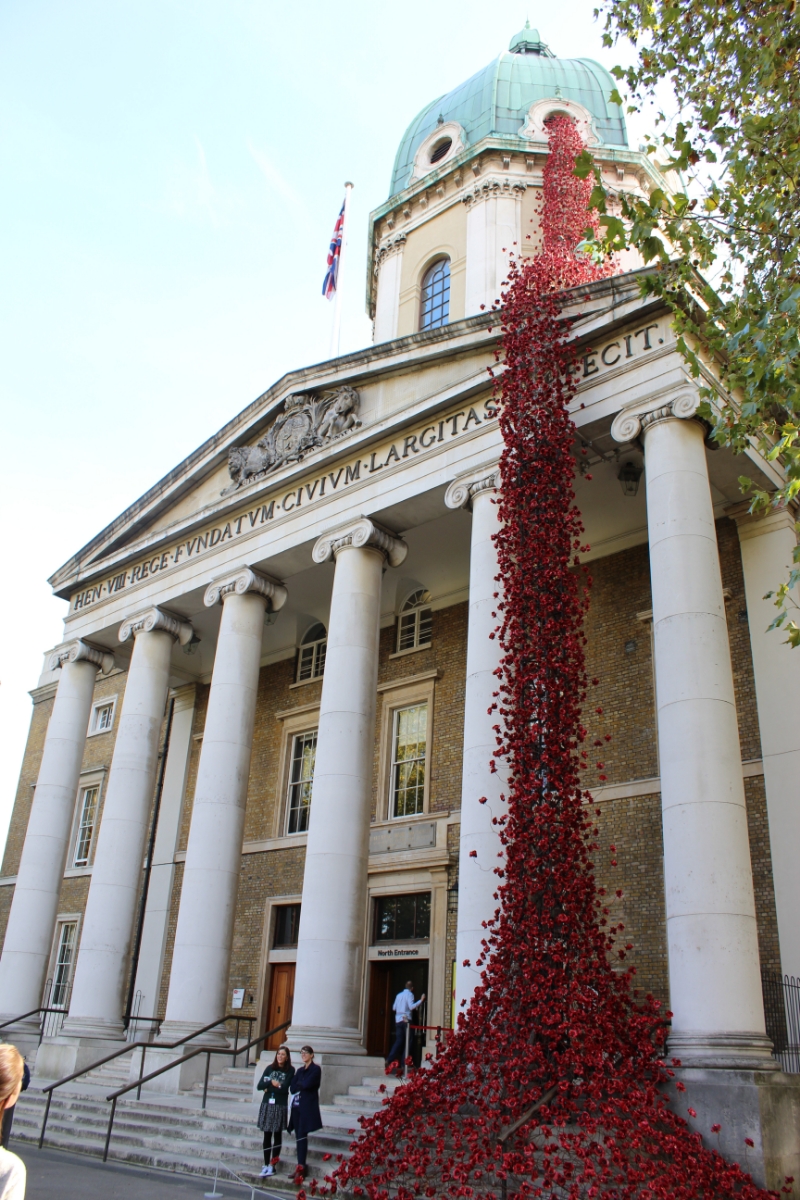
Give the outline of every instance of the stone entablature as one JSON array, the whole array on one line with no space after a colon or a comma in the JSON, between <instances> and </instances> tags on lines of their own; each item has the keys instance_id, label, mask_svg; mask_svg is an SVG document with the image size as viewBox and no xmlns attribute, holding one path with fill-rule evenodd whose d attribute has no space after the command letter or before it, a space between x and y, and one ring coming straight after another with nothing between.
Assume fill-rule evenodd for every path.
<instances>
[{"instance_id":1,"label":"stone entablature","mask_svg":"<svg viewBox=\"0 0 800 1200\"><path fill-rule=\"evenodd\" d=\"M290 518L293 513L369 480L379 472L390 473L421 457L434 454L444 446L473 437L488 427L496 429L496 410L489 398L465 404L413 427L413 432L381 441L376 449L353 457L336 468L299 483L292 482L291 488L272 496L260 496L253 506L194 533L189 532L166 548L150 553L122 569L107 567L107 578L80 589L70 597L70 614L83 611L146 582L156 575L162 575L225 544L261 534L265 526Z\"/></svg>"}]
</instances>

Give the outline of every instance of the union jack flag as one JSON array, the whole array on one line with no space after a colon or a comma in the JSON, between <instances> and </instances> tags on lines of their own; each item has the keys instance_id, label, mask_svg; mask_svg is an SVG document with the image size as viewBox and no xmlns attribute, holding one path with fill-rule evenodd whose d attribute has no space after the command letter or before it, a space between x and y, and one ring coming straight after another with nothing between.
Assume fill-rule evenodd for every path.
<instances>
[{"instance_id":1,"label":"union jack flag","mask_svg":"<svg viewBox=\"0 0 800 1200\"><path fill-rule=\"evenodd\" d=\"M341 255L345 209L344 202L335 224L327 259L327 271L323 282L322 293L324 297L330 300L334 297L337 286L338 268Z\"/></svg>"}]
</instances>

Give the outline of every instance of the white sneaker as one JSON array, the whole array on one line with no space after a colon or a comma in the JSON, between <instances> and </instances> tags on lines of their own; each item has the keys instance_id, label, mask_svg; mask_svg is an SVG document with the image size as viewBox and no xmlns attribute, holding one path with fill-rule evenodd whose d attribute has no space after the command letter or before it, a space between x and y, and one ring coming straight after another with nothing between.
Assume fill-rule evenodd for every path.
<instances>
[{"instance_id":1,"label":"white sneaker","mask_svg":"<svg viewBox=\"0 0 800 1200\"><path fill-rule=\"evenodd\" d=\"M265 1177L270 1176L274 1173L273 1168L269 1163L261 1169L260 1174L261 1178Z\"/></svg>"}]
</instances>

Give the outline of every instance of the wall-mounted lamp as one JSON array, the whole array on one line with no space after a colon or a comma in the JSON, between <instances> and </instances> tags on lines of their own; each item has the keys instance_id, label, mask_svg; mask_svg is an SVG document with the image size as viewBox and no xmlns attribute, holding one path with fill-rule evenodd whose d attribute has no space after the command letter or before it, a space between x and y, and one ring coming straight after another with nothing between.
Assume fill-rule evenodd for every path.
<instances>
[{"instance_id":1,"label":"wall-mounted lamp","mask_svg":"<svg viewBox=\"0 0 800 1200\"><path fill-rule=\"evenodd\" d=\"M200 643L201 640L196 633L193 633L192 639L183 649L184 654L189 655L193 655L197 653L197 647Z\"/></svg>"},{"instance_id":2,"label":"wall-mounted lamp","mask_svg":"<svg viewBox=\"0 0 800 1200\"><path fill-rule=\"evenodd\" d=\"M623 493L627 496L636 496L639 487L639 483L643 472L643 468L629 461L622 466L618 475L618 479L622 487Z\"/></svg>"},{"instance_id":3,"label":"wall-mounted lamp","mask_svg":"<svg viewBox=\"0 0 800 1200\"><path fill-rule=\"evenodd\" d=\"M278 617L278 613L270 608L267 608L265 612L264 622L266 626L270 626L274 624Z\"/></svg>"}]
</instances>

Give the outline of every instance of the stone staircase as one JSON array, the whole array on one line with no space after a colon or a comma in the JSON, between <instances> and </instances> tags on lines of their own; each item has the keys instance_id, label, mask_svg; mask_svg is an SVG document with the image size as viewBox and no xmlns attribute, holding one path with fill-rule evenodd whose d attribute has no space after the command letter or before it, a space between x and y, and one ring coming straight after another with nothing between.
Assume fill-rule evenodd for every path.
<instances>
[{"instance_id":1,"label":"stone staircase","mask_svg":"<svg viewBox=\"0 0 800 1200\"><path fill-rule=\"evenodd\" d=\"M202 1109L202 1083L175 1097L144 1091L139 1102L133 1092L118 1101L108 1158L158 1169L213 1176L218 1161L245 1180L273 1191L295 1193L291 1179L296 1160L293 1135L284 1135L284 1154L276 1176L259 1180L262 1163L262 1136L256 1125L259 1104L252 1099L254 1067L229 1068L210 1078L206 1110ZM129 1081L130 1055L102 1066L54 1093L45 1138L45 1146L102 1157L110 1106L105 1097ZM324 1128L309 1137L308 1174L321 1178L336 1166L338 1154L346 1156L359 1128L359 1117L371 1115L401 1082L393 1078L370 1076L321 1107ZM17 1104L11 1140L30 1145L37 1144L46 1102L41 1081L34 1079Z\"/></svg>"}]
</instances>

